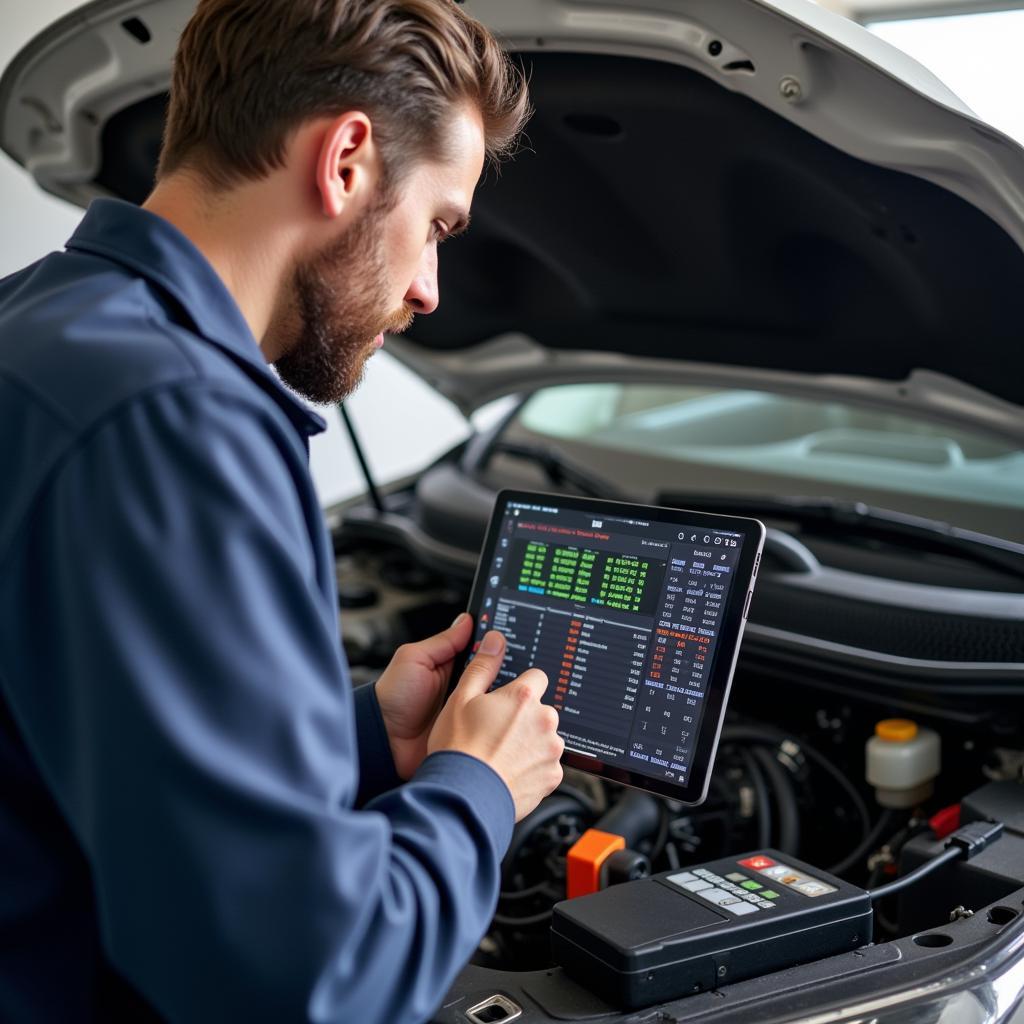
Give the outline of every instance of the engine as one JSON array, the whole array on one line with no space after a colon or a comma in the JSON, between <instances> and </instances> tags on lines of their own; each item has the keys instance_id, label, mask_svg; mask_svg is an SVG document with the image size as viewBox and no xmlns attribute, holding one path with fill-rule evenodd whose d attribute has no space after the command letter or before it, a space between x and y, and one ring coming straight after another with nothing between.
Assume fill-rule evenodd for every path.
<instances>
[{"instance_id":1,"label":"engine","mask_svg":"<svg viewBox=\"0 0 1024 1024\"><path fill-rule=\"evenodd\" d=\"M859 686L825 668L750 655L743 650L707 801L696 808L622 787L569 770L561 787L517 825L502 867L501 893L494 918L473 963L506 971L535 971L551 966L548 934L554 905L575 893L770 846L867 888L884 881L959 820L961 801L988 784L1020 782L1024 765L1019 699L988 692L983 703L955 690L924 694L885 677ZM425 567L402 548L361 536L350 538L336 537L343 637L356 684L372 681L400 644L444 629L465 605L468 582ZM901 807L881 802L865 774L865 747L880 719L909 718L941 739L940 767L924 796ZM940 892L934 901L883 901L876 913L876 942L947 923L951 912L993 893L976 891L966 874L956 891ZM1024 884L1023 872L1010 870L1001 886L1008 892Z\"/></svg>"}]
</instances>

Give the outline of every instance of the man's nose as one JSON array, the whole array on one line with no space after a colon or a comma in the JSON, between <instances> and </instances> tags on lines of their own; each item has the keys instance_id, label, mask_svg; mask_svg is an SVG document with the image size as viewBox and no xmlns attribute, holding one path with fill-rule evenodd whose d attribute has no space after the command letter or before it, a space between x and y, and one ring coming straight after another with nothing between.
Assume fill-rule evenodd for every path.
<instances>
[{"instance_id":1,"label":"man's nose","mask_svg":"<svg viewBox=\"0 0 1024 1024\"><path fill-rule=\"evenodd\" d=\"M415 276L405 297L406 304L418 315L430 314L437 309L439 302L439 290L437 276L437 256L436 249L430 248L425 252L423 260Z\"/></svg>"}]
</instances>

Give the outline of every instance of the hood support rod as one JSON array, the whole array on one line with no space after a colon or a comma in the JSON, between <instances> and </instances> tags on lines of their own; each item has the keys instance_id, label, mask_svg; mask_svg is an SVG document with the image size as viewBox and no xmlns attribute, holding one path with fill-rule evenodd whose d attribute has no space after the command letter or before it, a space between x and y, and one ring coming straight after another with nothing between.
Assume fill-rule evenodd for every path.
<instances>
[{"instance_id":1,"label":"hood support rod","mask_svg":"<svg viewBox=\"0 0 1024 1024\"><path fill-rule=\"evenodd\" d=\"M338 408L347 431L367 486L369 496L374 507L379 514L383 514L385 510L382 498L374 479L353 422L344 403L339 403Z\"/></svg>"}]
</instances>

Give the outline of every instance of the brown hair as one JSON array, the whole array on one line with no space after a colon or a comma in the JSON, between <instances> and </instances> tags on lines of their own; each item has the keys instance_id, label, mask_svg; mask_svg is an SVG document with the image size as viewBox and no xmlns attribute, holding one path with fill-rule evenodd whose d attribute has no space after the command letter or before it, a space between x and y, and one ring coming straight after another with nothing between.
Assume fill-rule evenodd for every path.
<instances>
[{"instance_id":1,"label":"brown hair","mask_svg":"<svg viewBox=\"0 0 1024 1024\"><path fill-rule=\"evenodd\" d=\"M444 158L443 126L459 103L474 103L483 118L487 155L494 163L511 151L530 113L525 77L487 30L450 0L201 0L181 38L176 55L158 179L184 166L199 172L212 186L225 188L241 180L261 178L283 164L288 136L304 121L360 109L371 118L389 185L395 185L415 161Z\"/></svg>"}]
</instances>

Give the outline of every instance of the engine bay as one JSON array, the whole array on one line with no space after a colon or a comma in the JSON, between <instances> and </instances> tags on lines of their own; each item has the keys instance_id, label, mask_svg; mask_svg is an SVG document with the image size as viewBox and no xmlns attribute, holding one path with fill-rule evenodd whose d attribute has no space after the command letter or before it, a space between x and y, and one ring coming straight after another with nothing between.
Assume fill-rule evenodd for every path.
<instances>
[{"instance_id":1,"label":"engine bay","mask_svg":"<svg viewBox=\"0 0 1024 1024\"><path fill-rule=\"evenodd\" d=\"M741 652L708 799L701 806L687 806L568 770L560 788L517 826L502 868L502 886L494 921L438 1020L514 1020L501 1001L485 1005L476 997L492 988L517 1007L533 1006L536 1020L619 1018L588 990L565 977L552 956L549 936L554 906L566 898L569 854L590 829L623 836L625 846L604 866L601 887L769 847L868 890L893 879L930 857L961 818L1004 819L1007 838L975 862L947 866L919 886L881 901L875 909L873 943L850 961L852 972L942 961L1020 921L1024 903L1024 746L1020 679L973 670L969 659L956 671L938 672L931 687L919 669L909 673L898 657L877 660L872 671L801 648L759 643L756 624L767 617L751 609L751 632ZM392 512L385 521L353 506L335 529L342 633L355 684L372 682L399 645L445 628L465 606L470 582L464 567L423 555L409 539L415 498L410 491L390 498ZM908 720L941 740L941 755L930 793L906 807L883 806L865 775L865 749L880 720ZM785 565L766 566L761 604L785 604ZM719 989L671 1004L686 1020ZM975 643L969 629L942 636L943 651ZM756 980L732 988L756 993ZM465 1013L480 1002L482 1016ZM663 1021L678 1019L663 1007ZM837 979L846 968L832 964Z\"/></svg>"}]
</instances>

